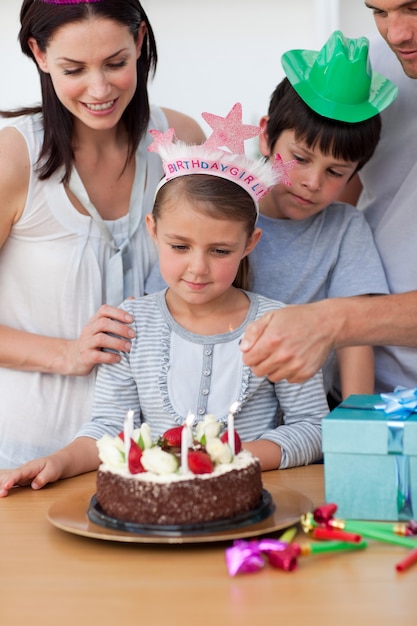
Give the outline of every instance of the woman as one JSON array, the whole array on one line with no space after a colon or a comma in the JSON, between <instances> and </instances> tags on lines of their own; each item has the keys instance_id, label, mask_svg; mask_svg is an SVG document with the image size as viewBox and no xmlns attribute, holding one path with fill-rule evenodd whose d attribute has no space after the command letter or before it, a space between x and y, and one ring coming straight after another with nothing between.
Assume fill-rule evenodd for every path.
<instances>
[{"instance_id":1,"label":"woman","mask_svg":"<svg viewBox=\"0 0 417 626\"><path fill-rule=\"evenodd\" d=\"M128 295L143 295L147 276L156 258L155 249L146 232L144 217L152 205L155 188L163 173L157 157L147 151L149 128L174 128L179 139L200 143L204 136L196 122L176 112L149 107L147 84L149 73L155 70L157 58L155 39L147 17L138 0L24 0L21 10L20 42L23 52L35 61L41 79L42 106L2 114L9 119L9 125L0 132L0 196L3 200L0 217L0 467L14 467L35 456L48 453L69 442L90 413L96 363L118 363L120 351L130 351L130 316L115 307Z\"/></svg>"}]
</instances>

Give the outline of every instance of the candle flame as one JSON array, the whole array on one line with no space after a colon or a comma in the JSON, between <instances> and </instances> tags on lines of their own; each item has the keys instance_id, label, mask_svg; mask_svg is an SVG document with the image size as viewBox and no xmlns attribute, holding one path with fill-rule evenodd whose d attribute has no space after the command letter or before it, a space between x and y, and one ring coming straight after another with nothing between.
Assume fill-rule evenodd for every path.
<instances>
[{"instance_id":1,"label":"candle flame","mask_svg":"<svg viewBox=\"0 0 417 626\"><path fill-rule=\"evenodd\" d=\"M236 413L237 410L239 406L239 402L235 401L230 407L229 412L232 414Z\"/></svg>"},{"instance_id":2,"label":"candle flame","mask_svg":"<svg viewBox=\"0 0 417 626\"><path fill-rule=\"evenodd\" d=\"M185 425L189 427L191 427L194 421L195 417L195 415L190 411L187 416L185 420Z\"/></svg>"}]
</instances>

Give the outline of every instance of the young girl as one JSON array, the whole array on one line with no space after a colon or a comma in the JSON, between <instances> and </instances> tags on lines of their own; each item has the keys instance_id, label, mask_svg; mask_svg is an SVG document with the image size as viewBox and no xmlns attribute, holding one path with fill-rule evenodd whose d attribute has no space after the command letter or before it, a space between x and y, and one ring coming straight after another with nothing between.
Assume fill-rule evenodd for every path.
<instances>
[{"instance_id":1,"label":"young girl","mask_svg":"<svg viewBox=\"0 0 417 626\"><path fill-rule=\"evenodd\" d=\"M292 385L284 381L273 384L266 378L258 378L242 363L239 342L248 323L267 312L284 305L244 290L245 271L241 266L260 238L261 232L256 226L257 200L278 176L268 163L253 163L240 154L228 154L212 147L217 138L215 132L204 146L187 146L181 143L169 144L173 137L167 133L156 133L152 149L162 153L166 175L157 191L153 213L147 216L148 231L158 247L161 272L168 286L166 290L137 299L127 299L121 309L131 316L135 333L130 352L122 354L120 363L100 365L98 372L92 421L84 425L72 443L51 456L29 463L0 477L0 495L5 495L13 485L31 482L33 488L39 488L50 481L95 469L99 463L96 442L105 432L115 435L122 430L127 410L134 409L136 425L147 421L155 438L167 429L182 424L190 409L200 421L210 412L226 426L230 406L237 401L240 405L235 418L235 427L247 449L260 458L263 470L312 463L321 457L321 419L328 411L320 373L303 385ZM236 134L251 128L244 124L239 132L229 113L224 123L231 134L232 145L237 146Z\"/></svg>"},{"instance_id":2,"label":"young girl","mask_svg":"<svg viewBox=\"0 0 417 626\"><path fill-rule=\"evenodd\" d=\"M139 0L24 0L21 9L20 41L23 52L33 60L40 74L42 105L4 114L7 125L0 133L0 337L0 468L15 467L31 458L49 453L70 442L91 410L96 364L118 362L120 352L130 350L131 317L116 307L126 296L144 294L146 279L158 255L146 232L145 215L151 210L156 186L163 173L158 157L147 152L149 129L175 127L178 136L189 141L201 142L204 136L196 123L181 114L148 105L147 77L155 68L157 58L155 40L147 17Z\"/></svg>"}]
</instances>

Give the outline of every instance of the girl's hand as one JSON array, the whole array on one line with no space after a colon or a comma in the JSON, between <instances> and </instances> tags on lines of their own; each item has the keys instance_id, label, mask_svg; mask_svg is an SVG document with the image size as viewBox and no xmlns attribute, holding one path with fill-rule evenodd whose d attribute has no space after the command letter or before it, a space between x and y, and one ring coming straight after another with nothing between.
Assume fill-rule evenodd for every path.
<instances>
[{"instance_id":1,"label":"girl's hand","mask_svg":"<svg viewBox=\"0 0 417 626\"><path fill-rule=\"evenodd\" d=\"M259 459L261 466L262 471L276 470L281 465L282 449L278 444L268 440L258 439L258 440L246 442L242 442L242 448L250 452Z\"/></svg>"},{"instance_id":2,"label":"girl's hand","mask_svg":"<svg viewBox=\"0 0 417 626\"><path fill-rule=\"evenodd\" d=\"M18 468L10 470L4 470L0 475L0 497L4 497L8 495L9 490L16 486L26 486L30 485L33 489L40 489L48 483L53 482L61 478L63 469L59 455L51 455L51 456L40 458L26 463Z\"/></svg>"},{"instance_id":3,"label":"girl's hand","mask_svg":"<svg viewBox=\"0 0 417 626\"><path fill-rule=\"evenodd\" d=\"M129 352L131 347L131 340L136 334L129 326L133 321L133 317L121 309L107 305L102 305L95 315L91 317L82 331L80 337L76 340L66 342L66 348L62 373L68 375L88 375L95 365L102 363L112 364L120 361L120 352Z\"/></svg>"}]
</instances>

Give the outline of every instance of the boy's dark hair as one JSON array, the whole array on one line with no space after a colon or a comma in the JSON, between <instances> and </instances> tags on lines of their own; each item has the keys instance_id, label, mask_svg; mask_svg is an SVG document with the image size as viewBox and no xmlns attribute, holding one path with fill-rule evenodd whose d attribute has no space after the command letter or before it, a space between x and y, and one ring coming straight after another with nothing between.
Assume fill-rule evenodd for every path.
<instances>
[{"instance_id":1,"label":"boy's dark hair","mask_svg":"<svg viewBox=\"0 0 417 626\"><path fill-rule=\"evenodd\" d=\"M370 159L379 141L381 129L381 120L378 114L364 121L355 123L344 122L321 116L312 110L301 98L294 89L287 78L283 78L271 96L268 114L269 118L267 124L268 143L272 154L276 142L283 131L288 130L294 131L296 139L305 141L309 148L317 147L325 154L332 154L335 158L353 162L358 161L357 172Z\"/></svg>"},{"instance_id":2,"label":"boy's dark hair","mask_svg":"<svg viewBox=\"0 0 417 626\"><path fill-rule=\"evenodd\" d=\"M30 36L35 39L41 51L45 52L52 37L59 28L68 24L85 20L91 17L109 19L128 27L136 42L141 22L145 22L147 30L143 43L141 55L137 61L137 86L135 92L122 117L126 126L129 144L127 161L134 156L139 143L147 128L150 112L147 88L148 75L154 72L157 64L157 53L154 35L146 14L138 0L102 0L96 3L86 3L62 5L49 4L35 0L24 0L20 12L21 29L19 35L19 39L22 51L35 62L40 75L42 99L42 106L24 107L14 111L0 111L0 115L9 118L24 114L43 113L44 140L39 159L38 176L42 179L47 179L63 165L64 169L63 182L68 182L71 172L74 157L71 145L73 122L72 115L61 103L57 97L49 74L39 70L28 43Z\"/></svg>"}]
</instances>

